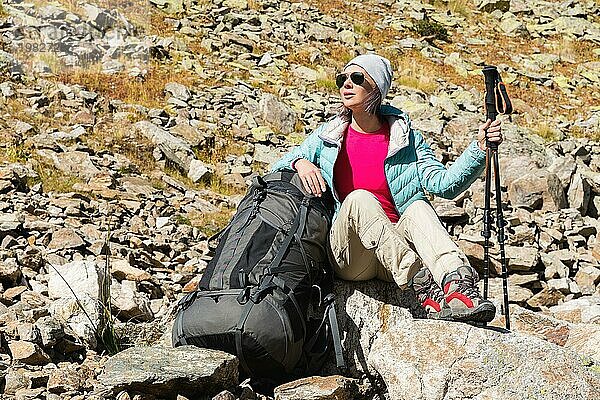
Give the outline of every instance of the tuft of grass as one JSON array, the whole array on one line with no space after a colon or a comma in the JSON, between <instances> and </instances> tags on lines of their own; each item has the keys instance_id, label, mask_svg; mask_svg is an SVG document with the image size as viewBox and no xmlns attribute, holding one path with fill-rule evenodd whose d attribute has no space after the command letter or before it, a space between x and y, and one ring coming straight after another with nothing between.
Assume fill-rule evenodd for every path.
<instances>
[{"instance_id":1,"label":"tuft of grass","mask_svg":"<svg viewBox=\"0 0 600 400\"><path fill-rule=\"evenodd\" d=\"M22 144L18 145L11 145L4 147L0 148L0 163L23 163L27 162L30 156L29 153L29 149Z\"/></svg>"},{"instance_id":2,"label":"tuft of grass","mask_svg":"<svg viewBox=\"0 0 600 400\"><path fill-rule=\"evenodd\" d=\"M568 133L570 137L579 138L586 138L597 142L600 141L600 126L595 129L591 131L586 131L582 128L578 126L571 126Z\"/></svg>"},{"instance_id":3,"label":"tuft of grass","mask_svg":"<svg viewBox=\"0 0 600 400\"><path fill-rule=\"evenodd\" d=\"M111 255L110 245L111 229L110 231L112 214L108 222L108 231L105 238L105 255L106 259L104 265L103 278L101 284L101 291L99 300L100 310L100 315L98 327L96 331L96 335L105 350L111 355L115 355L123 349L121 336L116 333L115 328L116 316L113 315L112 308L111 288L112 280L111 267L110 263Z\"/></svg>"},{"instance_id":4,"label":"tuft of grass","mask_svg":"<svg viewBox=\"0 0 600 400\"><path fill-rule=\"evenodd\" d=\"M48 166L35 168L38 175L38 180L42 185L44 192L50 192L65 193L78 192L73 189L74 185L84 183L82 180L76 177L64 174L53 167Z\"/></svg>"},{"instance_id":5,"label":"tuft of grass","mask_svg":"<svg viewBox=\"0 0 600 400\"><path fill-rule=\"evenodd\" d=\"M215 193L229 196L241 194L245 192L245 188L243 189L234 187L225 183L222 176L218 173L213 173L209 178L201 180L197 183L195 183L190 179L177 167L171 164L167 164L164 170L165 173L187 187L197 190L207 189Z\"/></svg>"},{"instance_id":6,"label":"tuft of grass","mask_svg":"<svg viewBox=\"0 0 600 400\"><path fill-rule=\"evenodd\" d=\"M190 220L187 216L179 214L174 216L174 222L178 225L192 225Z\"/></svg>"},{"instance_id":7,"label":"tuft of grass","mask_svg":"<svg viewBox=\"0 0 600 400\"><path fill-rule=\"evenodd\" d=\"M436 64L435 67L418 52L412 52L398 53L389 54L398 76L398 84L416 89L428 94L434 93L438 88L438 84L434 77L439 75L434 72L435 68L444 68Z\"/></svg>"},{"instance_id":8,"label":"tuft of grass","mask_svg":"<svg viewBox=\"0 0 600 400\"><path fill-rule=\"evenodd\" d=\"M248 5L248 9L258 11L262 10L262 5L260 1L256 0L249 0L247 1Z\"/></svg>"},{"instance_id":9,"label":"tuft of grass","mask_svg":"<svg viewBox=\"0 0 600 400\"><path fill-rule=\"evenodd\" d=\"M557 129L545 122L542 122L531 128L533 133L547 141L551 142L556 141L561 139L561 133Z\"/></svg>"},{"instance_id":10,"label":"tuft of grass","mask_svg":"<svg viewBox=\"0 0 600 400\"><path fill-rule=\"evenodd\" d=\"M8 16L8 14L5 9L3 5L3 0L0 0L0 17L4 17Z\"/></svg>"},{"instance_id":11,"label":"tuft of grass","mask_svg":"<svg viewBox=\"0 0 600 400\"><path fill-rule=\"evenodd\" d=\"M229 222L236 210L225 208L221 208L221 210L217 212L207 213L194 212L186 214L189 220L191 225L198 228L208 237L210 237L222 230Z\"/></svg>"},{"instance_id":12,"label":"tuft of grass","mask_svg":"<svg viewBox=\"0 0 600 400\"><path fill-rule=\"evenodd\" d=\"M417 78L414 76L401 75L398 79L398 82L400 85L410 87L421 91L427 94L433 94L438 87L437 82L431 78L424 75L421 75Z\"/></svg>"},{"instance_id":13,"label":"tuft of grass","mask_svg":"<svg viewBox=\"0 0 600 400\"><path fill-rule=\"evenodd\" d=\"M449 34L446 28L441 24L427 18L415 22L412 31L414 32L422 38L432 44L435 40L440 40L449 43L451 42Z\"/></svg>"},{"instance_id":14,"label":"tuft of grass","mask_svg":"<svg viewBox=\"0 0 600 400\"><path fill-rule=\"evenodd\" d=\"M338 91L338 89L334 80L333 79L323 78L318 78L315 84L317 88L323 89L329 92L330 92L334 93Z\"/></svg>"},{"instance_id":15,"label":"tuft of grass","mask_svg":"<svg viewBox=\"0 0 600 400\"><path fill-rule=\"evenodd\" d=\"M246 153L246 148L244 144L235 140L230 132L226 131L221 131L215 135L215 141L207 142L205 146L201 147L194 147L193 150L198 159L206 163L214 165L224 162L226 157L230 155L240 156Z\"/></svg>"}]
</instances>

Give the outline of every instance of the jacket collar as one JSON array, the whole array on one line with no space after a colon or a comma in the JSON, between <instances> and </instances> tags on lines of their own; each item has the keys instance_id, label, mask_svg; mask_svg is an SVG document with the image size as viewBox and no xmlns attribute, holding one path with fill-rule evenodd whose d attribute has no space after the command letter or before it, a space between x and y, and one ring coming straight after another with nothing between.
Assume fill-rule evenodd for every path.
<instances>
[{"instance_id":1,"label":"jacket collar","mask_svg":"<svg viewBox=\"0 0 600 400\"><path fill-rule=\"evenodd\" d=\"M409 130L410 122L408 116L402 111L390 105L382 105L380 111L382 115L386 118L390 127L390 137L387 158L392 156L409 144ZM322 140L336 145L340 147L346 130L351 121L340 116L337 116L327 122L319 136Z\"/></svg>"}]
</instances>

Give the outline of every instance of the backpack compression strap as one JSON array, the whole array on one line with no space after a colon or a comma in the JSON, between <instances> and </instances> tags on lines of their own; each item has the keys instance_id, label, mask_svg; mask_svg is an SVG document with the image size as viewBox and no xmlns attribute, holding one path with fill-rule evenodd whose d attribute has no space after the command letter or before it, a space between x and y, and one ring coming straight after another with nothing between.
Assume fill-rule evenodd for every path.
<instances>
[{"instance_id":1,"label":"backpack compression strap","mask_svg":"<svg viewBox=\"0 0 600 400\"><path fill-rule=\"evenodd\" d=\"M334 295L331 293L325 297L325 302L328 303L326 310L326 313L328 316L333 338L335 355L336 359L336 366L341 369L345 369L346 367L345 362L343 356L342 348L338 325L337 316L335 309L335 302Z\"/></svg>"}]
</instances>

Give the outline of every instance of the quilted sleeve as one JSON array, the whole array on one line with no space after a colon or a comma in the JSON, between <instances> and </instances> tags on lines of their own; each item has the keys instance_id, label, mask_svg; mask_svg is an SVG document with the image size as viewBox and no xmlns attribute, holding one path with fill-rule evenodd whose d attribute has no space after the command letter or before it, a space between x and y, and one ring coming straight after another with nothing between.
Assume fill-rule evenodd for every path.
<instances>
[{"instance_id":1,"label":"quilted sleeve","mask_svg":"<svg viewBox=\"0 0 600 400\"><path fill-rule=\"evenodd\" d=\"M453 199L470 186L482 172L485 166L485 152L480 149L475 140L470 144L456 161L452 165L447 168L439 161L435 158L435 154L429 146L424 140L420 132L413 130L415 141L415 146L417 157L417 169L421 185L430 193L448 199Z\"/></svg>"}]
</instances>

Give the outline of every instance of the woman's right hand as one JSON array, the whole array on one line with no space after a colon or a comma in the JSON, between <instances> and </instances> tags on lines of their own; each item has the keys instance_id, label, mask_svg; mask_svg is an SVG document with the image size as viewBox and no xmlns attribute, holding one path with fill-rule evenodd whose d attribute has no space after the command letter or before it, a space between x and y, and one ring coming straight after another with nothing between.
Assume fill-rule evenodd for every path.
<instances>
[{"instance_id":1,"label":"woman's right hand","mask_svg":"<svg viewBox=\"0 0 600 400\"><path fill-rule=\"evenodd\" d=\"M294 163L294 167L298 173L299 177L300 177L306 191L309 193L320 197L322 193L326 190L326 184L318 167L308 160L304 159L299 159Z\"/></svg>"}]
</instances>

